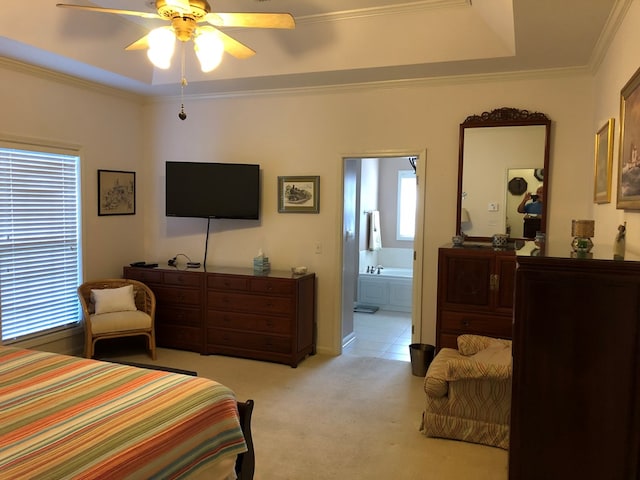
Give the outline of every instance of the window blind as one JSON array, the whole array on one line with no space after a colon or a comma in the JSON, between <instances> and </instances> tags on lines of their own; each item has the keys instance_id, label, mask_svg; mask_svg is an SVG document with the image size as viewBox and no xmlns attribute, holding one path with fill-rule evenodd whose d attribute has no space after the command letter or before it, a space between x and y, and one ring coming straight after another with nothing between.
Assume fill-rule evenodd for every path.
<instances>
[{"instance_id":1,"label":"window blind","mask_svg":"<svg viewBox=\"0 0 640 480\"><path fill-rule=\"evenodd\" d=\"M0 146L0 305L2 340L7 341L47 332L79 322L80 310L76 290L81 278L80 220L79 209L79 156L40 151L16 150Z\"/></svg>"}]
</instances>

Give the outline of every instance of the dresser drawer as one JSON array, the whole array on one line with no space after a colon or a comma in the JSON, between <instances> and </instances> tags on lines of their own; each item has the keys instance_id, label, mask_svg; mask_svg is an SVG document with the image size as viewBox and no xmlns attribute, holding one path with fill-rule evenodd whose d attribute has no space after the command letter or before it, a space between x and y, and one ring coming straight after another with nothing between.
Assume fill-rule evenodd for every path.
<instances>
[{"instance_id":1,"label":"dresser drawer","mask_svg":"<svg viewBox=\"0 0 640 480\"><path fill-rule=\"evenodd\" d=\"M256 315L245 313L238 313L210 310L207 313L207 326L229 328L238 330L280 334L290 334L292 330L291 325L291 319L288 317L283 317L260 315Z\"/></svg>"},{"instance_id":2,"label":"dresser drawer","mask_svg":"<svg viewBox=\"0 0 640 480\"><path fill-rule=\"evenodd\" d=\"M125 267L124 274L125 278L133 279L149 285L154 284L162 283L162 272L156 270L145 268L139 268Z\"/></svg>"},{"instance_id":3,"label":"dresser drawer","mask_svg":"<svg viewBox=\"0 0 640 480\"><path fill-rule=\"evenodd\" d=\"M180 326L182 325L200 327L201 325L201 313L199 309L193 308L182 308L173 305L163 306L156 310L156 323L166 325Z\"/></svg>"},{"instance_id":4,"label":"dresser drawer","mask_svg":"<svg viewBox=\"0 0 640 480\"><path fill-rule=\"evenodd\" d=\"M211 274L207 276L207 288L210 289L226 290L247 291L249 290L249 278L226 275L221 275Z\"/></svg>"},{"instance_id":5,"label":"dresser drawer","mask_svg":"<svg viewBox=\"0 0 640 480\"><path fill-rule=\"evenodd\" d=\"M294 311L294 302L292 298L288 297L275 297L263 295L237 294L214 291L208 291L207 298L209 309L214 309L239 312L263 312L269 314L289 314Z\"/></svg>"},{"instance_id":6,"label":"dresser drawer","mask_svg":"<svg viewBox=\"0 0 640 480\"><path fill-rule=\"evenodd\" d=\"M225 347L233 347L250 350L258 350L264 352L271 352L287 354L291 353L291 339L287 336L275 336L257 333L240 332L236 331L217 328L207 328L207 344L212 346L219 345Z\"/></svg>"},{"instance_id":7,"label":"dresser drawer","mask_svg":"<svg viewBox=\"0 0 640 480\"><path fill-rule=\"evenodd\" d=\"M252 278L250 284L250 288L252 292L282 294L292 294L294 291L294 284L292 281L284 279L260 278Z\"/></svg>"},{"instance_id":8,"label":"dresser drawer","mask_svg":"<svg viewBox=\"0 0 640 480\"><path fill-rule=\"evenodd\" d=\"M200 306L202 301L201 289L185 288L181 288L162 286L158 286L153 288L156 295L157 302L160 306L169 305L189 305Z\"/></svg>"},{"instance_id":9,"label":"dresser drawer","mask_svg":"<svg viewBox=\"0 0 640 480\"><path fill-rule=\"evenodd\" d=\"M502 338L511 338L512 334L512 321L511 317L507 317L493 316L461 312L441 311L441 318L440 329L449 333L453 331L461 333L471 333L492 336L498 336Z\"/></svg>"},{"instance_id":10,"label":"dresser drawer","mask_svg":"<svg viewBox=\"0 0 640 480\"><path fill-rule=\"evenodd\" d=\"M156 330L156 344L161 347L165 346L171 348L182 348L193 351L202 352L203 343L202 332L200 328L180 326L159 326Z\"/></svg>"},{"instance_id":11,"label":"dresser drawer","mask_svg":"<svg viewBox=\"0 0 640 480\"><path fill-rule=\"evenodd\" d=\"M175 271L177 272L164 272L164 282L166 285L179 286L187 286L198 287L202 285L203 279L201 274L195 273L190 273Z\"/></svg>"}]
</instances>

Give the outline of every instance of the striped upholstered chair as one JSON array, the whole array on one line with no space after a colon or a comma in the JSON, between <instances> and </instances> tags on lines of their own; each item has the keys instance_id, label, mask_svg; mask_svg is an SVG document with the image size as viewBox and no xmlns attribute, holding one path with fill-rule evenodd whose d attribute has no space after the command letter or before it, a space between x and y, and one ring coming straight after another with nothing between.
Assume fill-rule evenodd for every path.
<instances>
[{"instance_id":1,"label":"striped upholstered chair","mask_svg":"<svg viewBox=\"0 0 640 480\"><path fill-rule=\"evenodd\" d=\"M463 335L458 338L458 350L442 348L432 361L425 377L424 388L426 395L426 403L423 415L421 430L426 436L454 439L493 446L508 450L510 416L512 371L511 356L511 341L473 335Z\"/></svg>"}]
</instances>

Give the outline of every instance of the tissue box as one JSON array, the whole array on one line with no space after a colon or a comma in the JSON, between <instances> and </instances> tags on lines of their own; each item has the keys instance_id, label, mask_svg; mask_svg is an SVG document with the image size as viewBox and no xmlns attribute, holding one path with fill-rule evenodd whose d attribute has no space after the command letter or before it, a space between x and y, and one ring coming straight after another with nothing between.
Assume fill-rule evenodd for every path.
<instances>
[{"instance_id":1,"label":"tissue box","mask_svg":"<svg viewBox=\"0 0 640 480\"><path fill-rule=\"evenodd\" d=\"M253 268L255 272L261 273L265 273L270 271L270 263L268 257L255 257L253 260Z\"/></svg>"}]
</instances>

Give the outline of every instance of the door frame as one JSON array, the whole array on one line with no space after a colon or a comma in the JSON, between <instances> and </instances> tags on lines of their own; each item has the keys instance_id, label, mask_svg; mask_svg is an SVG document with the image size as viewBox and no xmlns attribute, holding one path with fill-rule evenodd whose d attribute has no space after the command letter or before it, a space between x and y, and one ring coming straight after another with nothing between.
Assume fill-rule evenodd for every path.
<instances>
[{"instance_id":1,"label":"door frame","mask_svg":"<svg viewBox=\"0 0 640 480\"><path fill-rule=\"evenodd\" d=\"M416 172L418 187L417 196L415 233L413 245L414 251L412 289L412 342L422 338L422 315L424 239L426 189L426 179L427 149L421 149L373 151L345 154L340 155L339 167L340 189L339 216L340 220L339 237L337 242L338 248L335 269L337 281L333 297L339 299L336 303L334 310L334 316L337 320L334 326L334 350L338 355L342 354L342 275L344 248L344 187L345 159L362 158L417 157L417 165Z\"/></svg>"}]
</instances>

